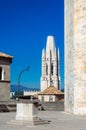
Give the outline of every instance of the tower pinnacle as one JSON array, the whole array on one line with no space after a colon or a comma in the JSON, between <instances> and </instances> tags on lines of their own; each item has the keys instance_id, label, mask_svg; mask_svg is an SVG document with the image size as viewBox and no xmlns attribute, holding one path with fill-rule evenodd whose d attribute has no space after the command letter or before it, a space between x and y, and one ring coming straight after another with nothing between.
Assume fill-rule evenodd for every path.
<instances>
[{"instance_id":1,"label":"tower pinnacle","mask_svg":"<svg viewBox=\"0 0 86 130\"><path fill-rule=\"evenodd\" d=\"M52 36L48 36L47 39L46 49L50 49L48 50L52 49L51 50L55 48L55 46L54 37Z\"/></svg>"}]
</instances>

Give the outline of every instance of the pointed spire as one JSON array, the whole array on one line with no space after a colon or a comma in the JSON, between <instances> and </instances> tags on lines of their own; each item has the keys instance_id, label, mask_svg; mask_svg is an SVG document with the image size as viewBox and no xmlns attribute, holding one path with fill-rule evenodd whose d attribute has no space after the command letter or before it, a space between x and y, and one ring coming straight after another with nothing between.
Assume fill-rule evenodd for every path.
<instances>
[{"instance_id":1,"label":"pointed spire","mask_svg":"<svg viewBox=\"0 0 86 130\"><path fill-rule=\"evenodd\" d=\"M52 36L48 36L47 39L46 50L51 50L55 48L55 46L54 37Z\"/></svg>"},{"instance_id":2,"label":"pointed spire","mask_svg":"<svg viewBox=\"0 0 86 130\"><path fill-rule=\"evenodd\" d=\"M55 44L54 37L53 36L49 36L47 37L46 50L46 58L49 58L50 56L50 51L53 59L54 58L55 48Z\"/></svg>"},{"instance_id":3,"label":"pointed spire","mask_svg":"<svg viewBox=\"0 0 86 130\"><path fill-rule=\"evenodd\" d=\"M43 49L42 52L42 59L45 59L46 58L45 49Z\"/></svg>"}]
</instances>

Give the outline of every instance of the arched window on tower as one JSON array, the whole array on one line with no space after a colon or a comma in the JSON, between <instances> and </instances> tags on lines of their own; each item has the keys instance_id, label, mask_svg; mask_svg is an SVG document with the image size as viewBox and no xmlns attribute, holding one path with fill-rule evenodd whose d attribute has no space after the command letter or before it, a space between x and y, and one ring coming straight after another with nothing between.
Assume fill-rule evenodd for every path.
<instances>
[{"instance_id":1,"label":"arched window on tower","mask_svg":"<svg viewBox=\"0 0 86 130\"><path fill-rule=\"evenodd\" d=\"M2 67L0 67L0 80L2 80Z\"/></svg>"},{"instance_id":2,"label":"arched window on tower","mask_svg":"<svg viewBox=\"0 0 86 130\"><path fill-rule=\"evenodd\" d=\"M53 76L53 62L51 65L51 73Z\"/></svg>"},{"instance_id":3,"label":"arched window on tower","mask_svg":"<svg viewBox=\"0 0 86 130\"><path fill-rule=\"evenodd\" d=\"M48 75L48 65L46 63L46 75Z\"/></svg>"},{"instance_id":4,"label":"arched window on tower","mask_svg":"<svg viewBox=\"0 0 86 130\"><path fill-rule=\"evenodd\" d=\"M0 80L4 80L4 68L3 70L1 66L0 68Z\"/></svg>"}]
</instances>

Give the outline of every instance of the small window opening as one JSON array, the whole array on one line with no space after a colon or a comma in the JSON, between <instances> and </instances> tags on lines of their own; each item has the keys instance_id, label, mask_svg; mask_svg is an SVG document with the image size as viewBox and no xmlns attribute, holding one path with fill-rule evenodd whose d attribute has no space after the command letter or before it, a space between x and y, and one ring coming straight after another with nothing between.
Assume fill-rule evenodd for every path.
<instances>
[{"instance_id":1,"label":"small window opening","mask_svg":"<svg viewBox=\"0 0 86 130\"><path fill-rule=\"evenodd\" d=\"M53 64L51 64L51 73L53 76Z\"/></svg>"},{"instance_id":2,"label":"small window opening","mask_svg":"<svg viewBox=\"0 0 86 130\"><path fill-rule=\"evenodd\" d=\"M0 67L0 80L2 80L2 67Z\"/></svg>"},{"instance_id":3,"label":"small window opening","mask_svg":"<svg viewBox=\"0 0 86 130\"><path fill-rule=\"evenodd\" d=\"M48 65L46 63L46 75L48 75Z\"/></svg>"}]
</instances>

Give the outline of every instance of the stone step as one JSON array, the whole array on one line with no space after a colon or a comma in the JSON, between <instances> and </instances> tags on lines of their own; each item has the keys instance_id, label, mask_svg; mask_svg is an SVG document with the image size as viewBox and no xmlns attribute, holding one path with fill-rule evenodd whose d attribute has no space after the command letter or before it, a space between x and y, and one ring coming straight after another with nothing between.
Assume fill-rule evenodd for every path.
<instances>
[{"instance_id":1,"label":"stone step","mask_svg":"<svg viewBox=\"0 0 86 130\"><path fill-rule=\"evenodd\" d=\"M42 119L38 117L35 117L34 119L34 116L32 121L26 120L22 121L24 120L12 120L8 122L7 123L7 124L12 125L24 125L25 124L27 126L40 125L49 124L50 121Z\"/></svg>"},{"instance_id":2,"label":"stone step","mask_svg":"<svg viewBox=\"0 0 86 130\"><path fill-rule=\"evenodd\" d=\"M9 112L16 111L16 102L0 102L0 112Z\"/></svg>"},{"instance_id":3,"label":"stone step","mask_svg":"<svg viewBox=\"0 0 86 130\"><path fill-rule=\"evenodd\" d=\"M43 102L41 103L43 108L45 109L43 110L52 110L63 111L64 109L64 102L60 101L62 102Z\"/></svg>"}]
</instances>

